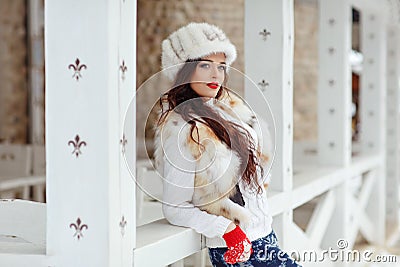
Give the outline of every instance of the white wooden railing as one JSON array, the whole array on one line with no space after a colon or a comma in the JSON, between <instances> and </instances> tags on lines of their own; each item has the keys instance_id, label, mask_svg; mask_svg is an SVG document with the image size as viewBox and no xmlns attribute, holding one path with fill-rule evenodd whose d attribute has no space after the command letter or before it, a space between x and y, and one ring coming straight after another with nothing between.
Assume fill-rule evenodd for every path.
<instances>
[{"instance_id":1,"label":"white wooden railing","mask_svg":"<svg viewBox=\"0 0 400 267\"><path fill-rule=\"evenodd\" d=\"M47 191L47 205L28 202L12 201L0 201L0 215L12 214L6 220L0 216L0 223L22 222L26 225L14 223L15 230L0 233L9 245L7 250L0 250L0 262L6 266L83 266L165 266L203 249L202 237L190 229L172 226L164 220L159 220L137 227L135 215L135 195L134 184L124 163L124 157L129 162L135 162L134 116L124 125L125 110L130 110L135 115L135 106L129 107L135 76L135 44L136 0L74 2L66 1L46 1L46 88ZM256 84L264 80L270 85L262 87L262 94L269 99L276 124L275 140L277 147L269 195L271 211L274 216L274 228L278 235L282 248L288 251L306 249L320 250L336 244L338 238L345 238L351 247L359 230L369 242L381 244L385 241L385 213L388 200L397 200L397 190L385 199L387 185L398 188L398 167L386 160L385 154L398 158L397 152L386 151L386 127L391 127L391 140L398 149L398 139L394 134L398 129L399 61L386 56L386 31L389 25L383 19L386 11L373 1L320 1L320 10L319 131L319 141L312 144L293 144L293 43L294 39L293 0L245 1L245 43L246 73ZM350 10L354 3L364 17L363 44L364 64L362 86L362 131L360 151L353 157L350 128L349 63L346 59L350 48ZM310 221L304 230L294 222L293 213L295 209L312 201L316 206ZM399 55L398 26L388 29L394 33L390 38L390 55ZM16 243L17 239L31 239L22 233L20 227L38 232L28 248ZM388 104L389 115L396 114L385 126L385 97L387 87L394 91L395 97ZM245 98L257 107L259 103L251 88L255 84L246 83ZM397 204L390 204L392 225L398 226L396 215ZM28 219L22 211L37 210ZM75 147L77 155L71 153L70 140ZM391 171L386 184L386 168ZM259 33L270 32L264 39ZM42 243L45 229L47 242ZM83 73L70 73L73 68ZM391 68L386 72L386 61ZM356 184L356 195L351 189Z\"/></svg>"},{"instance_id":2,"label":"white wooden railing","mask_svg":"<svg viewBox=\"0 0 400 267\"><path fill-rule=\"evenodd\" d=\"M4 144L0 144L0 199L9 198L18 198L28 200L34 200L40 202L44 202L45 176L45 161L44 146L30 145Z\"/></svg>"}]
</instances>

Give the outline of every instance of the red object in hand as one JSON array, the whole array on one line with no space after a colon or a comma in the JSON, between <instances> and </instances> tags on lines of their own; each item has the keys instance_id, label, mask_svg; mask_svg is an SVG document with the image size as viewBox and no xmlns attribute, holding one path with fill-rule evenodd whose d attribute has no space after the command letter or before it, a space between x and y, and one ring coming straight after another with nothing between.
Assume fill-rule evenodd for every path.
<instances>
[{"instance_id":1,"label":"red object in hand","mask_svg":"<svg viewBox=\"0 0 400 267\"><path fill-rule=\"evenodd\" d=\"M248 260L253 251L250 240L248 239L246 235L237 224L235 229L227 233L222 236L226 243L228 248L224 255L224 259L227 263L232 264L239 262L243 262Z\"/></svg>"}]
</instances>

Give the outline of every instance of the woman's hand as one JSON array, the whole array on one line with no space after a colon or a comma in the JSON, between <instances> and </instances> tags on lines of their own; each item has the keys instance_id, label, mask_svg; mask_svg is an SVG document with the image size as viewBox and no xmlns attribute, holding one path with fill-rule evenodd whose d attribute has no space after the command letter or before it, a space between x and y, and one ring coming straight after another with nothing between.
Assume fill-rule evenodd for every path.
<instances>
[{"instance_id":1,"label":"woman's hand","mask_svg":"<svg viewBox=\"0 0 400 267\"><path fill-rule=\"evenodd\" d=\"M252 252L252 245L250 241L240 227L232 223L228 226L228 227L223 237L227 245L228 249L224 255L224 259L227 263L232 264L239 262L243 262L247 261L250 257ZM229 232L230 227L232 224L235 228Z\"/></svg>"}]
</instances>

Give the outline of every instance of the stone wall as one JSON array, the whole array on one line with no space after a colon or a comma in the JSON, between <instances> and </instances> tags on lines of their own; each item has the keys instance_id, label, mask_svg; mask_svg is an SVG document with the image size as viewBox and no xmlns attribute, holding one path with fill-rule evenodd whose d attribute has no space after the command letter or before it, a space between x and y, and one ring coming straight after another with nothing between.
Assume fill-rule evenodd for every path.
<instances>
[{"instance_id":1,"label":"stone wall","mask_svg":"<svg viewBox=\"0 0 400 267\"><path fill-rule=\"evenodd\" d=\"M294 141L304 140L317 141L318 130L317 119L317 94L318 72L318 0L295 0L295 41L294 64Z\"/></svg>"},{"instance_id":2,"label":"stone wall","mask_svg":"<svg viewBox=\"0 0 400 267\"><path fill-rule=\"evenodd\" d=\"M161 70L161 43L169 34L190 22L205 22L219 26L236 46L238 53L238 58L232 66L242 72L244 67L243 48L243 43L244 27L243 23L244 13L244 0L227 0L213 1L191 0L157 1L159 0L139 0L138 5L137 36L138 40L137 47L137 88L151 76ZM144 125L148 115L147 112L143 112L143 106L153 104L159 97L161 93L168 89L168 85L161 78L160 85L156 88L146 88L146 90L140 90L137 101L137 134L139 138L144 138L144 134L150 140L153 134L152 127L155 117L155 112L151 113L149 119L146 129L146 135L143 131ZM243 94L243 80L236 76L231 78L228 85L240 94Z\"/></svg>"},{"instance_id":3,"label":"stone wall","mask_svg":"<svg viewBox=\"0 0 400 267\"><path fill-rule=\"evenodd\" d=\"M0 141L7 141L15 143L27 143L27 137L28 122L27 111L27 100L28 96L27 85L27 76L26 57L27 53L26 40L26 28L25 24L26 16L26 11L25 0L0 0L0 7L0 82Z\"/></svg>"},{"instance_id":4,"label":"stone wall","mask_svg":"<svg viewBox=\"0 0 400 267\"><path fill-rule=\"evenodd\" d=\"M192 21L216 24L225 31L238 50L238 59L232 66L242 72L244 67L243 47L244 23L244 0L224 0L216 1L182 0L167 1L151 0L138 0L137 39L137 88L152 75L160 71L160 46L163 39L176 29ZM19 143L25 143L28 129L27 116L27 99L28 95L26 78L27 64L26 30L25 26L26 16L25 0L0 0L0 7L0 62L1 66L0 73L0 141L7 140ZM317 140L317 96L318 46L318 9L317 0L295 0L295 48L294 71L294 140ZM153 102L165 88L161 86L141 93L137 99L138 107L137 120L139 129L143 129L148 113L141 110L142 103ZM239 94L243 94L243 80L236 77L229 82L230 87L235 89ZM144 132L138 129L138 136L144 139ZM147 129L151 138L151 127ZM154 120L154 115L150 115L150 120Z\"/></svg>"}]
</instances>

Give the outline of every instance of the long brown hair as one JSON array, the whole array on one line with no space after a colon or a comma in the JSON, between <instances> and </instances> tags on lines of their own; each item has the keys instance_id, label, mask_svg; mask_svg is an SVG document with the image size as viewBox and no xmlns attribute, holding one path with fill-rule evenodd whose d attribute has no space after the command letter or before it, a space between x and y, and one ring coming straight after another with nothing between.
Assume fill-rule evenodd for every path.
<instances>
[{"instance_id":1,"label":"long brown hair","mask_svg":"<svg viewBox=\"0 0 400 267\"><path fill-rule=\"evenodd\" d=\"M263 176L263 169L258 160L254 140L248 131L242 126L234 122L227 120L222 117L211 107L205 104L202 98L191 88L190 84L191 78L201 58L196 60L188 60L186 64L178 71L177 76L171 89L161 96L159 102L162 110L158 123L159 126L165 119L169 112L174 111L180 114L185 121L191 125L191 139L198 144L201 145L199 141L199 135L197 134L197 141L193 136L193 131L197 130L196 122L205 124L213 131L220 141L224 143L240 157L240 170L242 174L242 178L249 187L259 193L263 190L258 182L257 175L257 167L259 167ZM225 71L225 78L215 98L220 100L225 93L229 95L229 91L226 87L227 75Z\"/></svg>"}]
</instances>

